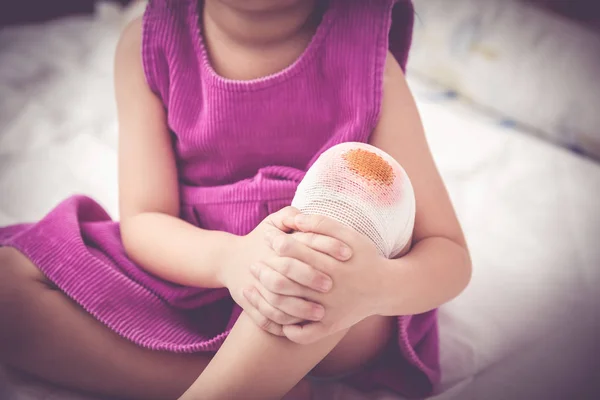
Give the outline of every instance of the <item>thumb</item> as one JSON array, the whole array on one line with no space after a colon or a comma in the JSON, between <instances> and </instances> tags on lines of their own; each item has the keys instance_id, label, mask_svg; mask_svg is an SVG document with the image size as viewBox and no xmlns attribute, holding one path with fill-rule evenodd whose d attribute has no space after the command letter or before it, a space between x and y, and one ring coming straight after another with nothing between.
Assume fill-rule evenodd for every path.
<instances>
[{"instance_id":1,"label":"thumb","mask_svg":"<svg viewBox=\"0 0 600 400\"><path fill-rule=\"evenodd\" d=\"M289 340L299 344L310 344L320 340L327 335L327 330L324 324L319 322L313 322L303 325L286 325L282 327L283 333Z\"/></svg>"}]
</instances>

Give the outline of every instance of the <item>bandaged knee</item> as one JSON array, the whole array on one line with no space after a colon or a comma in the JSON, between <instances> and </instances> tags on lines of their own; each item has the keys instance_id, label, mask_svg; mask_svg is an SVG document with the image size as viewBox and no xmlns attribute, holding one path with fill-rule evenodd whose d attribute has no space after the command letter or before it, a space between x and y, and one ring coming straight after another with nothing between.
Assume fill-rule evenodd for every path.
<instances>
[{"instance_id":1,"label":"bandaged knee","mask_svg":"<svg viewBox=\"0 0 600 400\"><path fill-rule=\"evenodd\" d=\"M414 226L415 212L415 200L413 188L406 172L394 158L380 149L367 144L350 142L337 145L324 152L310 168L299 185L292 203L302 214L322 215L333 219L352 228L369 238L384 257L393 258L399 255L407 246L411 239Z\"/></svg>"}]
</instances>

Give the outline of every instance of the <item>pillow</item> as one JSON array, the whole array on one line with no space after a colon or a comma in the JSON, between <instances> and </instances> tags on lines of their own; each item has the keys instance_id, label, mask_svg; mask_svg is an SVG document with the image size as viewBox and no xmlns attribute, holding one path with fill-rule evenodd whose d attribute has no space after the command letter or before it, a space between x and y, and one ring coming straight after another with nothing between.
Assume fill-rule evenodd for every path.
<instances>
[{"instance_id":1,"label":"pillow","mask_svg":"<svg viewBox=\"0 0 600 400\"><path fill-rule=\"evenodd\" d=\"M528 4L509 0L414 0L417 17L415 23L414 40L408 67L410 73L436 82L526 128L540 137L600 160L600 113L597 109L600 104L600 83L598 66L600 62L600 34L577 24L572 21Z\"/></svg>"}]
</instances>

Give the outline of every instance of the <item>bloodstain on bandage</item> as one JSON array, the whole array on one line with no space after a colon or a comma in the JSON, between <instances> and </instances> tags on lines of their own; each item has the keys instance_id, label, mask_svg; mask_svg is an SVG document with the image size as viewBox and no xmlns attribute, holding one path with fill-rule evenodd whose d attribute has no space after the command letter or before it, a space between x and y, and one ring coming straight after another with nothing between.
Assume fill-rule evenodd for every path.
<instances>
[{"instance_id":1,"label":"bloodstain on bandage","mask_svg":"<svg viewBox=\"0 0 600 400\"><path fill-rule=\"evenodd\" d=\"M394 182L395 176L396 176L392 166L380 156L367 150L361 149L352 149L343 154L342 157L346 162L348 168L354 173L369 181L386 186L391 186Z\"/></svg>"},{"instance_id":2,"label":"bloodstain on bandage","mask_svg":"<svg viewBox=\"0 0 600 400\"><path fill-rule=\"evenodd\" d=\"M384 257L392 258L400 254L410 240L414 226L415 204L414 193L409 179L403 168L392 156L380 149L366 143L347 142L336 145L324 151L310 167L297 188L292 204L303 214L320 215L333 219L355 230L371 240Z\"/></svg>"}]
</instances>

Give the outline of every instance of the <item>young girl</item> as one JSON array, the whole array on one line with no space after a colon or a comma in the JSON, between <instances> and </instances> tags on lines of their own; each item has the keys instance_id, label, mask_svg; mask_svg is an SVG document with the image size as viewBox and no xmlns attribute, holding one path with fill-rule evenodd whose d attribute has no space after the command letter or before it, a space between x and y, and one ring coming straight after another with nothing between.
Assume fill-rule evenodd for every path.
<instances>
[{"instance_id":1,"label":"young girl","mask_svg":"<svg viewBox=\"0 0 600 400\"><path fill-rule=\"evenodd\" d=\"M0 320L0 355L3 364L61 385L114 397L145 399L276 399L290 392L304 396L303 377L342 377L360 389L391 389L407 396L426 396L440 378L435 309L460 293L470 278L470 262L463 235L427 145L419 117L403 75L411 37L413 9L409 0L152 0L141 20L134 21L125 31L117 48L115 78L120 130L120 226L89 198L76 196L65 201L37 223L0 228ZM332 220L316 216L303 218L289 206L299 180L320 154L335 144L348 141L369 142L395 157L411 177L417 204L412 250L401 259L382 259L368 239Z\"/></svg>"}]
</instances>

